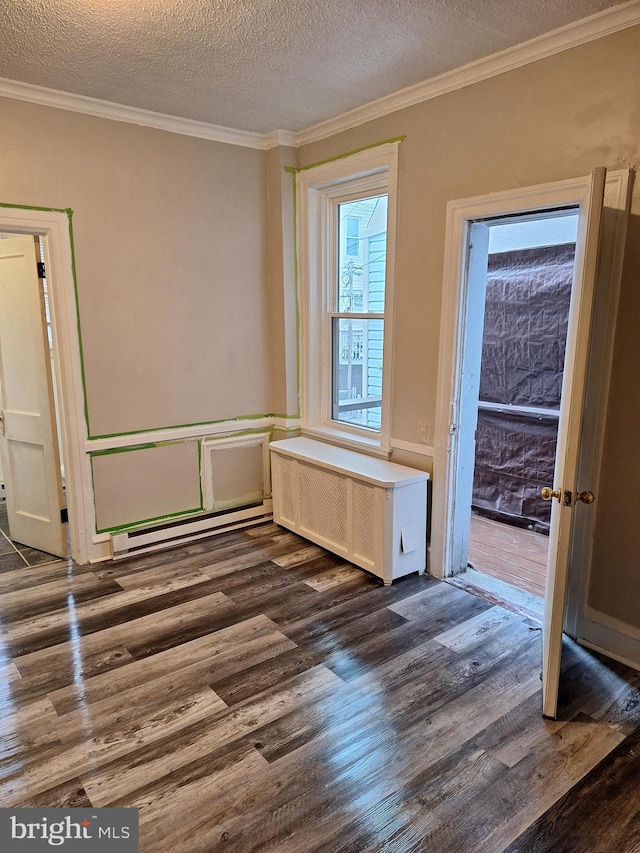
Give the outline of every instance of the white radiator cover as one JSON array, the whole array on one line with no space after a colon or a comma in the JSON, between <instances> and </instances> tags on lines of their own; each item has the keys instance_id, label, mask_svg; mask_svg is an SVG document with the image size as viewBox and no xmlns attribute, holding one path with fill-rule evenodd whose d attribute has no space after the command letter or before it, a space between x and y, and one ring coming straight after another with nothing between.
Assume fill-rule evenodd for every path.
<instances>
[{"instance_id":1,"label":"white radiator cover","mask_svg":"<svg viewBox=\"0 0 640 853\"><path fill-rule=\"evenodd\" d=\"M426 562L427 473L307 438L293 438L271 443L273 506L274 521L379 577L388 585L397 578L413 572L424 573Z\"/></svg>"}]
</instances>

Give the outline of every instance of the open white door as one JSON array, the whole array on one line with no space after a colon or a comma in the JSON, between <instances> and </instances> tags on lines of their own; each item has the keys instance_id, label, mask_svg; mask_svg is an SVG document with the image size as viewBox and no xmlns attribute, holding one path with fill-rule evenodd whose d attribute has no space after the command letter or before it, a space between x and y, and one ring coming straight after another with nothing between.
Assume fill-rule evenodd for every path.
<instances>
[{"instance_id":1,"label":"open white door","mask_svg":"<svg viewBox=\"0 0 640 853\"><path fill-rule=\"evenodd\" d=\"M0 240L0 386L1 424L0 450L6 486L8 516L11 539L57 556L67 556L66 528L60 519L64 500L56 427L51 366L44 311L44 294L38 277L36 248L37 238L26 236Z\"/></svg>"},{"instance_id":2,"label":"open white door","mask_svg":"<svg viewBox=\"0 0 640 853\"><path fill-rule=\"evenodd\" d=\"M553 489L547 489L547 497L553 501L549 540L549 558L546 582L543 634L543 715L555 719L557 708L564 618L575 506L577 502L589 503L594 499L591 492L577 493L576 485L590 333L606 170L602 168L594 170L589 187L580 204L575 266L568 326L561 408Z\"/></svg>"}]
</instances>

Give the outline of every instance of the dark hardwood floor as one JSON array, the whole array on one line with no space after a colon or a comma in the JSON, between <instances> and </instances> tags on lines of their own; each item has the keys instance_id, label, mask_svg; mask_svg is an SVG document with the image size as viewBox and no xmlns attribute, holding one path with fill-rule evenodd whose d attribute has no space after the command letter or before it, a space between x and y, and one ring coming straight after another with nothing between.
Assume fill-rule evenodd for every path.
<instances>
[{"instance_id":1,"label":"dark hardwood floor","mask_svg":"<svg viewBox=\"0 0 640 853\"><path fill-rule=\"evenodd\" d=\"M630 853L640 850L640 734L640 674L566 642L558 721L544 721L541 717L539 624L430 577L411 576L385 588L371 577L276 526L268 524L168 551L82 568L64 562L0 571L0 707L0 806L134 806L140 809L141 850L150 853L213 851L304 853L410 853L508 853L576 851Z\"/></svg>"}]
</instances>

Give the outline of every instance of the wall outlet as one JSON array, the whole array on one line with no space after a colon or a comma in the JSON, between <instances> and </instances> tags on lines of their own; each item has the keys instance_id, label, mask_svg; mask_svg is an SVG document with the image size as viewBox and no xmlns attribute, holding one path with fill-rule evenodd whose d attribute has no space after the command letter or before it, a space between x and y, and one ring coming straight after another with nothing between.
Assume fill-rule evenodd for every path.
<instances>
[{"instance_id":1,"label":"wall outlet","mask_svg":"<svg viewBox=\"0 0 640 853\"><path fill-rule=\"evenodd\" d=\"M430 440L430 424L424 423L419 423L419 442L421 443L428 444Z\"/></svg>"}]
</instances>

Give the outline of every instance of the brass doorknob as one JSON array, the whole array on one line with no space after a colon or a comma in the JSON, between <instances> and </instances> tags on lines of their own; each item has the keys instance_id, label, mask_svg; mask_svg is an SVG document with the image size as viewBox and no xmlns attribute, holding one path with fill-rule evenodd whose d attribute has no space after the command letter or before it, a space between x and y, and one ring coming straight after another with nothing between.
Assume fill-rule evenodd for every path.
<instances>
[{"instance_id":1,"label":"brass doorknob","mask_svg":"<svg viewBox=\"0 0 640 853\"><path fill-rule=\"evenodd\" d=\"M577 501L581 501L586 504L592 504L595 500L594 494L590 491L584 491L577 494L576 499Z\"/></svg>"},{"instance_id":2,"label":"brass doorknob","mask_svg":"<svg viewBox=\"0 0 640 853\"><path fill-rule=\"evenodd\" d=\"M551 501L554 497L560 502L561 494L561 489L554 490L549 487L543 487L541 491L541 498L546 501Z\"/></svg>"}]
</instances>

